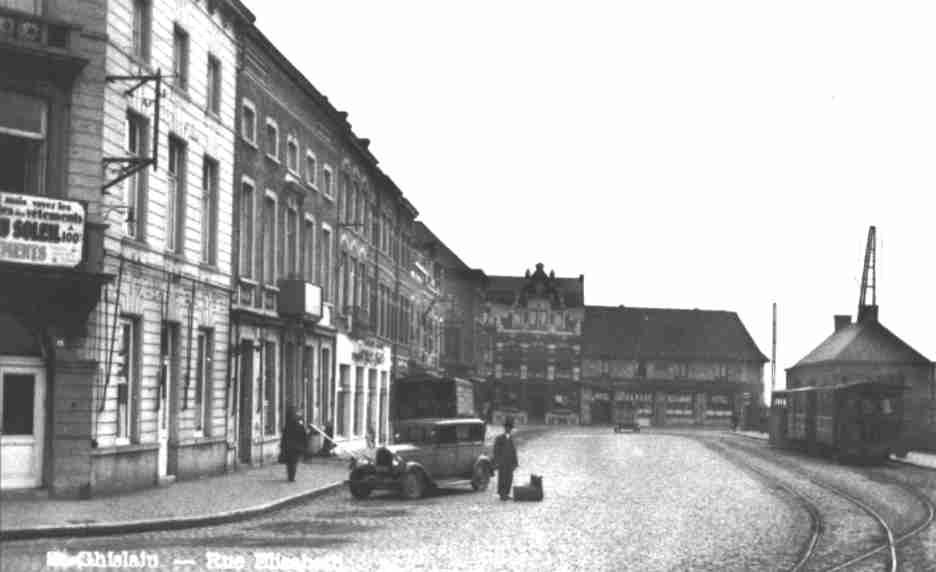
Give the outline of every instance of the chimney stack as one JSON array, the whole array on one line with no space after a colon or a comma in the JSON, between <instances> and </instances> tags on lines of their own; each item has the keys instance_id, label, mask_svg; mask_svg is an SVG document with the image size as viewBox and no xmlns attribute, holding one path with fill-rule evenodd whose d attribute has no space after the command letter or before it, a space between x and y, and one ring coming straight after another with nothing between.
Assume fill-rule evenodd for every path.
<instances>
[{"instance_id":1,"label":"chimney stack","mask_svg":"<svg viewBox=\"0 0 936 572\"><path fill-rule=\"evenodd\" d=\"M861 322L865 321L876 322L878 321L878 305L865 305L859 307L859 311L855 322Z\"/></svg>"},{"instance_id":2,"label":"chimney stack","mask_svg":"<svg viewBox=\"0 0 936 572\"><path fill-rule=\"evenodd\" d=\"M851 324L851 315L834 315L835 330L833 330L837 332Z\"/></svg>"}]
</instances>

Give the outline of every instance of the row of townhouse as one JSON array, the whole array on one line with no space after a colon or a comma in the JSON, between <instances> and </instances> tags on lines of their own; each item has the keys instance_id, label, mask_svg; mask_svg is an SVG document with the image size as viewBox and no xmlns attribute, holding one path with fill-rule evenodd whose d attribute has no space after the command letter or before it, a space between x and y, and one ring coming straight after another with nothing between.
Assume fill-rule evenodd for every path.
<instances>
[{"instance_id":1,"label":"row of townhouse","mask_svg":"<svg viewBox=\"0 0 936 572\"><path fill-rule=\"evenodd\" d=\"M84 496L144 487L274 460L287 406L293 406L316 428L330 426L337 439L353 445L389 439L388 406L394 377L447 369L471 376L479 328L470 314L479 307L484 275L465 266L417 218L418 212L386 174L347 120L255 26L253 14L238 0L0 0L0 133L4 154L23 161L0 175L0 401L2 488L45 488L55 496Z\"/></svg>"}]
</instances>

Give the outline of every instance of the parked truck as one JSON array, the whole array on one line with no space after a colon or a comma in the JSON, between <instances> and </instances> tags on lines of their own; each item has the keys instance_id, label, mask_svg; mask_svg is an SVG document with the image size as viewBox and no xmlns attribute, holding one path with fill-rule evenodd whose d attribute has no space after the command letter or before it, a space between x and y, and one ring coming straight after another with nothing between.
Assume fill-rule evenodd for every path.
<instances>
[{"instance_id":1,"label":"parked truck","mask_svg":"<svg viewBox=\"0 0 936 572\"><path fill-rule=\"evenodd\" d=\"M428 375L413 375L395 380L391 392L391 406L390 413L391 421L399 421L422 418L475 418L478 414L476 410L474 385L470 380L454 377L440 377Z\"/></svg>"}]
</instances>

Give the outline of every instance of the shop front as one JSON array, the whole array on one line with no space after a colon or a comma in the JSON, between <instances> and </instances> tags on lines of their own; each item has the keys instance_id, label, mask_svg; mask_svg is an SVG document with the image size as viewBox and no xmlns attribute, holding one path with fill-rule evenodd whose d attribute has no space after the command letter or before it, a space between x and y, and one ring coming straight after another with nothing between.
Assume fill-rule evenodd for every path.
<instances>
[{"instance_id":1,"label":"shop front","mask_svg":"<svg viewBox=\"0 0 936 572\"><path fill-rule=\"evenodd\" d=\"M338 440L354 447L386 441L388 433L388 399L392 367L391 346L374 337L355 338L339 332L336 343L337 377L335 396L335 433Z\"/></svg>"},{"instance_id":2,"label":"shop front","mask_svg":"<svg viewBox=\"0 0 936 572\"><path fill-rule=\"evenodd\" d=\"M48 488L56 495L78 492L70 483L88 479L88 474L72 475L61 468L76 448L88 449L91 433L89 410L94 374L97 364L88 332L102 287L111 277L100 272L102 226L87 224L85 204L79 202L6 192L0 192L0 348L0 482L0 488ZM78 447L72 442L83 439Z\"/></svg>"}]
</instances>

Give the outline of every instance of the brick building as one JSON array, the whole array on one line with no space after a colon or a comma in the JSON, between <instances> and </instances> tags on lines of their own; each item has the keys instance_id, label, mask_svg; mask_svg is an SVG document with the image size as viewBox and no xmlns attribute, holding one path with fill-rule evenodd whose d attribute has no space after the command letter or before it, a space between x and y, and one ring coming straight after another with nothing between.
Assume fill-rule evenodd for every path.
<instances>
[{"instance_id":1,"label":"brick building","mask_svg":"<svg viewBox=\"0 0 936 572\"><path fill-rule=\"evenodd\" d=\"M101 199L101 121L105 88L106 4L103 0L74 3L33 0L0 0L0 136L3 164L0 180L0 432L0 489L44 487L55 495L75 495L90 482L92 380L101 364L94 333L98 318L93 310L109 277L102 266L103 218Z\"/></svg>"},{"instance_id":2,"label":"brick building","mask_svg":"<svg viewBox=\"0 0 936 572\"><path fill-rule=\"evenodd\" d=\"M889 330L878 319L878 305L861 307L855 323L851 323L851 316L845 315L834 316L834 332L792 367L786 370L786 387L790 389L811 386L828 386L861 380L880 381L902 385L907 388L904 398L904 433L911 443L911 448L918 447L933 449L936 438L936 385L932 363Z\"/></svg>"},{"instance_id":3,"label":"brick building","mask_svg":"<svg viewBox=\"0 0 936 572\"><path fill-rule=\"evenodd\" d=\"M237 133L234 172L236 213L233 220L235 277L231 314L234 343L231 368L237 398L230 403L232 441L236 445L238 462L252 464L267 462L277 456L286 406L293 405L305 420L320 426L333 420L334 396L334 361L337 329L335 305L338 179L347 149L342 140L347 130L344 119L255 26L244 30L237 84Z\"/></svg>"},{"instance_id":4,"label":"brick building","mask_svg":"<svg viewBox=\"0 0 936 572\"><path fill-rule=\"evenodd\" d=\"M616 402L630 402L642 424L657 426L725 427L729 425L733 415L741 416L745 400L761 400L763 393L763 365L767 360L757 347L736 313L720 311L587 306L585 310L583 349L581 415L584 424L611 423Z\"/></svg>"},{"instance_id":5,"label":"brick building","mask_svg":"<svg viewBox=\"0 0 936 572\"><path fill-rule=\"evenodd\" d=\"M493 374L489 377L493 387L494 420L499 423L505 415L513 415L520 422L551 422L578 423L581 397L580 382L583 323L585 319L584 292L584 275L577 278L559 278L552 271L547 276L542 263L538 263L533 274L528 269L524 277L487 276L486 305L481 322L492 331L493 350L490 355Z\"/></svg>"}]
</instances>

